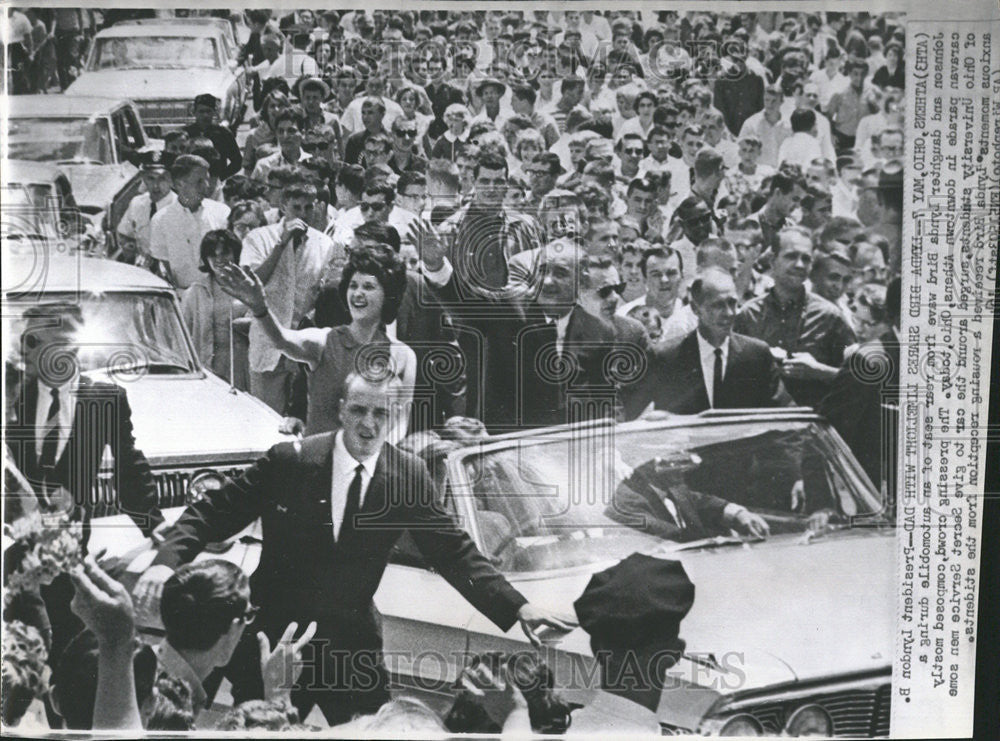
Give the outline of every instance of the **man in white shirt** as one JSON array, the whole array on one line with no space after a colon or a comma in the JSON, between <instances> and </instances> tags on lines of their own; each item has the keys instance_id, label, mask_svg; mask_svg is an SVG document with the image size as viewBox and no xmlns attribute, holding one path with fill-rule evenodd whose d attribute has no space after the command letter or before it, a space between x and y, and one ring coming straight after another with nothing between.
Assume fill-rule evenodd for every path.
<instances>
[{"instance_id":1,"label":"man in white shirt","mask_svg":"<svg viewBox=\"0 0 1000 741\"><path fill-rule=\"evenodd\" d=\"M150 223L150 255L160 263L167 280L179 289L185 289L203 275L200 269L200 250L202 238L209 231L226 228L230 208L223 203L204 197L210 188L209 165L203 158L193 155L181 155L174 162L170 171L177 197L175 201L156 213Z\"/></svg>"},{"instance_id":2,"label":"man in white shirt","mask_svg":"<svg viewBox=\"0 0 1000 741\"><path fill-rule=\"evenodd\" d=\"M755 136L761 143L760 163L772 167L777 167L778 161L778 153L781 143L792 134L789 123L783 119L781 113L781 108L784 96L782 89L777 85L772 85L765 88L764 97L764 109L750 116L743 124L738 139L742 139L746 136L751 135Z\"/></svg>"},{"instance_id":3,"label":"man in white shirt","mask_svg":"<svg viewBox=\"0 0 1000 741\"><path fill-rule=\"evenodd\" d=\"M313 57L302 55L293 55L292 50L288 48L287 53L283 53L284 42L279 34L265 34L261 40L261 46L265 59L259 64L251 68L251 72L255 73L261 81L274 77L282 77L297 78L301 76L314 76L320 73Z\"/></svg>"},{"instance_id":4,"label":"man in white shirt","mask_svg":"<svg viewBox=\"0 0 1000 741\"><path fill-rule=\"evenodd\" d=\"M817 137L816 114L814 110L806 108L798 108L791 114L790 119L792 135L783 141L779 148L778 155L779 166L786 163L795 165L805 171L813 160L822 158L823 154Z\"/></svg>"},{"instance_id":5,"label":"man in white shirt","mask_svg":"<svg viewBox=\"0 0 1000 741\"><path fill-rule=\"evenodd\" d=\"M384 75L378 72L374 72L367 78L365 91L349 103L340 118L341 125L350 133L358 133L365 128L362 118L362 107L365 101L371 98L375 98L381 101L384 107L382 126L384 130L388 130L396 118L403 115L403 111L400 105L391 98L385 95L386 89L386 81Z\"/></svg>"},{"instance_id":6,"label":"man in white shirt","mask_svg":"<svg viewBox=\"0 0 1000 741\"><path fill-rule=\"evenodd\" d=\"M253 179L266 183L268 173L276 167L293 166L311 158L310 154L301 149L303 122L301 115L293 110L286 110L278 114L275 123L275 134L280 148L278 152L263 158L257 162L252 175Z\"/></svg>"},{"instance_id":7,"label":"man in white shirt","mask_svg":"<svg viewBox=\"0 0 1000 741\"><path fill-rule=\"evenodd\" d=\"M616 312L626 317L632 309L638 306L648 306L656 308L661 317L661 334L657 341L665 345L678 340L695 328L696 321L679 296L680 289L683 284L683 270L680 254L671 247L652 248L645 252L640 263L640 268L646 281L647 293L639 298L624 304Z\"/></svg>"},{"instance_id":8,"label":"man in white shirt","mask_svg":"<svg viewBox=\"0 0 1000 741\"><path fill-rule=\"evenodd\" d=\"M271 312L281 326L296 329L307 313L313 309L321 278L328 269L337 270L346 262L346 252L337 248L329 237L306 224L305 220L316 202L316 188L308 184L292 183L283 193L282 218L278 223L252 230L244 240L240 263L252 268L266 288ZM251 324L249 355L251 392L282 415L290 397L291 383L296 369L294 363L282 354L266 335L259 321Z\"/></svg>"},{"instance_id":9,"label":"man in white shirt","mask_svg":"<svg viewBox=\"0 0 1000 741\"><path fill-rule=\"evenodd\" d=\"M131 201L117 228L120 250L135 264L146 268L151 263L150 248L150 223L154 215L177 199L171 188L172 182L170 174L158 153L152 152L145 156L140 168L140 176L147 191L134 197Z\"/></svg>"}]
</instances>

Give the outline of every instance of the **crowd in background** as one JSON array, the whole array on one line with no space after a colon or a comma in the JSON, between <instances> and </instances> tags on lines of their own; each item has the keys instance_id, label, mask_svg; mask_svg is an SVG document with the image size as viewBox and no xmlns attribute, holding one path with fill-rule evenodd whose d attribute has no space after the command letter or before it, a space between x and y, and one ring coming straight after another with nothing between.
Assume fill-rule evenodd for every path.
<instances>
[{"instance_id":1,"label":"crowd in background","mask_svg":"<svg viewBox=\"0 0 1000 741\"><path fill-rule=\"evenodd\" d=\"M349 374L362 368L390 376L399 398L388 439L396 443L442 429L454 417L474 418L491 434L609 415L628 420L655 410L685 413L748 403L724 396L737 334L766 343L770 355L757 376L766 403L813 406L834 421L877 485L885 475L861 426L842 398L853 354L898 332L903 184L905 31L890 14L534 11L302 11L290 13L250 10L232 19L250 32L240 53L252 76L251 129L243 142L216 122L220 101L207 94L192 99L192 124L166 134L163 152L135 154L146 186L117 226L118 258L153 270L176 287L198 356L207 368L258 397L284 417L283 429L310 434L337 429L337 403ZM7 40L20 91L43 91L70 78L94 16L54 11L14 13ZM644 380L642 370L680 367L685 339L701 357L705 398ZM286 728L298 721L279 703L266 709L244 708L230 727ZM156 682L146 695L186 710L158 728L194 728L190 696ZM197 638L197 648L225 658L233 616L223 616L219 635ZM85 586L125 602L95 571ZM246 589L209 573L206 589ZM193 637L177 634L176 649L191 648Z\"/></svg>"}]
</instances>

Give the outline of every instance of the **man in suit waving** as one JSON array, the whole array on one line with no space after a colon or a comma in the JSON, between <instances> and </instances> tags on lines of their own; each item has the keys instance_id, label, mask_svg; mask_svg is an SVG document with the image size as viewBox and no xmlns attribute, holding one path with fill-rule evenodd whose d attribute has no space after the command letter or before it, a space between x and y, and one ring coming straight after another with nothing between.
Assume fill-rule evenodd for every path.
<instances>
[{"instance_id":1,"label":"man in suit waving","mask_svg":"<svg viewBox=\"0 0 1000 741\"><path fill-rule=\"evenodd\" d=\"M66 511L72 519L83 522L84 546L89 536L90 522L98 505L94 496L106 452L110 450L114 460L111 479L116 501L102 501L101 515L111 508L128 514L146 537L164 522L158 507L155 481L145 456L135 445L130 408L125 390L116 384L92 380L80 372L79 337L85 321L79 304L64 302L48 302L29 307L23 314L24 328L20 338L23 373L16 371L5 440L15 462L42 501L42 509ZM84 625L70 609L73 589L67 575L61 575L41 590L45 612L37 610L38 625L51 641L49 656L53 667L64 647Z\"/></svg>"},{"instance_id":2,"label":"man in suit waving","mask_svg":"<svg viewBox=\"0 0 1000 741\"><path fill-rule=\"evenodd\" d=\"M738 301L734 280L728 273L713 266L704 270L691 285L691 307L698 320L698 327L676 345L651 354L648 373L628 392L625 404L627 418L635 418L652 403L658 409L680 414L695 414L709 408L754 408L786 405L791 402L781 383L779 370L768 346L761 341L732 332Z\"/></svg>"},{"instance_id":3,"label":"man in suit waving","mask_svg":"<svg viewBox=\"0 0 1000 741\"><path fill-rule=\"evenodd\" d=\"M479 551L453 518L435 505L434 486L422 461L385 442L391 402L389 389L382 380L352 373L346 380L340 406L341 430L274 446L248 470L208 498L190 506L168 532L153 565L135 587L140 607L150 608L175 568L192 560L207 543L232 537L259 516L263 523L263 544L259 566L251 580L252 601L260 607L261 628L273 642L289 622L318 624L303 676L291 695L303 718L317 703L331 724L343 723L357 713L373 712L389 699L387 673L382 662L380 618L371 600L383 575L392 548L406 529L429 563L475 607L505 631L518 621L533 642L539 641L534 630L544 625L568 631L570 624L525 600ZM257 640L245 637L227 670L236 702L262 697Z\"/></svg>"}]
</instances>

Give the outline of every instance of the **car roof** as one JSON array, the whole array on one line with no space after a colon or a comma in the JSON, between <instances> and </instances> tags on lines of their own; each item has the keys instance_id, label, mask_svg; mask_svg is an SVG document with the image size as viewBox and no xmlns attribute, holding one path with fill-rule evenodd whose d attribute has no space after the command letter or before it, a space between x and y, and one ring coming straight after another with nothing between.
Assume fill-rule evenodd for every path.
<instances>
[{"instance_id":1,"label":"car roof","mask_svg":"<svg viewBox=\"0 0 1000 741\"><path fill-rule=\"evenodd\" d=\"M216 38L220 33L220 29L214 24L192 24L160 23L151 21L148 25L132 24L117 24L98 33L95 38L120 38L143 37L207 37Z\"/></svg>"},{"instance_id":2,"label":"car roof","mask_svg":"<svg viewBox=\"0 0 1000 741\"><path fill-rule=\"evenodd\" d=\"M8 96L8 116L12 118L26 117L87 117L109 113L129 101L123 98L88 96L37 94L33 95Z\"/></svg>"},{"instance_id":3,"label":"car roof","mask_svg":"<svg viewBox=\"0 0 1000 741\"><path fill-rule=\"evenodd\" d=\"M81 256L54 256L50 251L45 256L9 254L5 261L5 269L15 271L14 276L37 276L37 283L28 292L35 301L40 294L74 292L95 293L170 290L170 286L163 280L144 269L104 258ZM55 249L55 244L48 244L47 248Z\"/></svg>"},{"instance_id":4,"label":"car roof","mask_svg":"<svg viewBox=\"0 0 1000 741\"><path fill-rule=\"evenodd\" d=\"M12 159L5 162L2 179L4 183L24 183L28 182L45 183L52 182L59 176L65 173L56 165L50 163Z\"/></svg>"}]
</instances>

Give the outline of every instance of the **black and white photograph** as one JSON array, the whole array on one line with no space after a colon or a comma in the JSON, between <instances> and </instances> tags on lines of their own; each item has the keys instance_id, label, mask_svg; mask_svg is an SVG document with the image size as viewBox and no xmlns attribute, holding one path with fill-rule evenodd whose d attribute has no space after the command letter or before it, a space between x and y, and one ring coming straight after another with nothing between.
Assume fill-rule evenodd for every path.
<instances>
[{"instance_id":1,"label":"black and white photograph","mask_svg":"<svg viewBox=\"0 0 1000 741\"><path fill-rule=\"evenodd\" d=\"M563 735L614 738L672 735L896 738L898 717L950 694L973 711L979 528L996 270L997 85L996 6L984 27L911 24L906 5L723 3L624 5L465 3L312 7L5 6L2 201L4 416L2 725L5 734L67 738L71 732L146 734L213 731L364 738Z\"/></svg>"}]
</instances>

